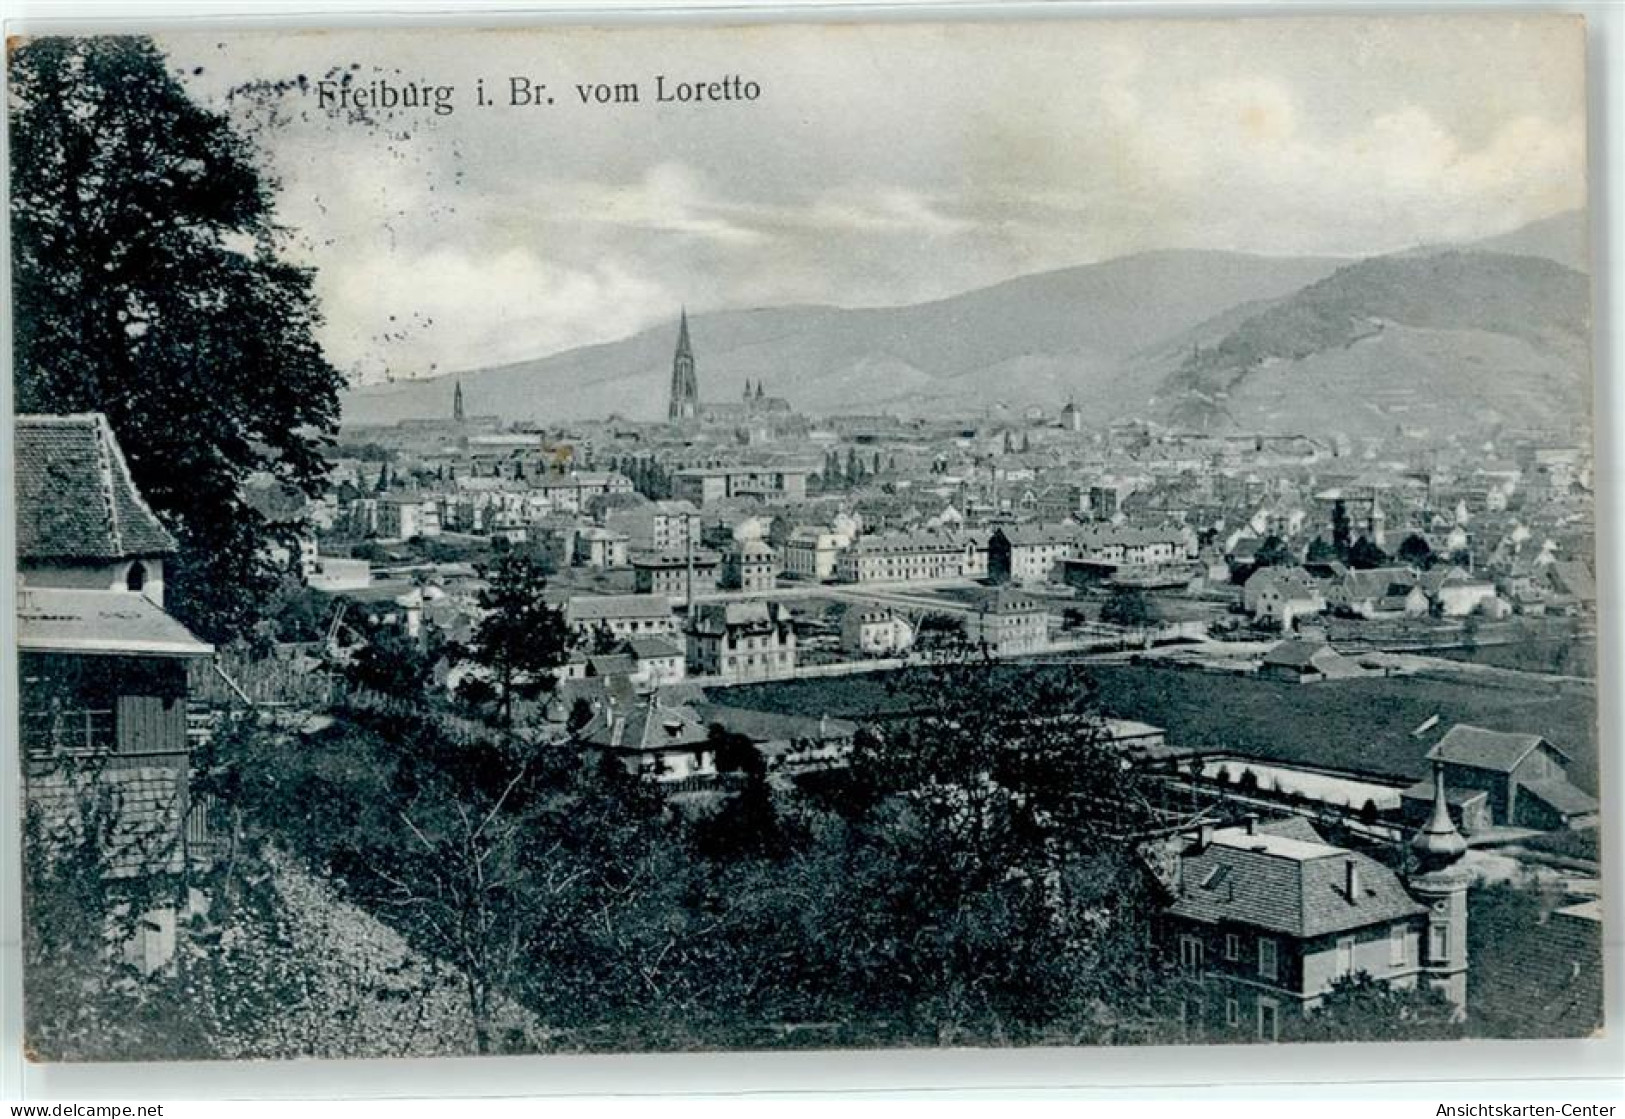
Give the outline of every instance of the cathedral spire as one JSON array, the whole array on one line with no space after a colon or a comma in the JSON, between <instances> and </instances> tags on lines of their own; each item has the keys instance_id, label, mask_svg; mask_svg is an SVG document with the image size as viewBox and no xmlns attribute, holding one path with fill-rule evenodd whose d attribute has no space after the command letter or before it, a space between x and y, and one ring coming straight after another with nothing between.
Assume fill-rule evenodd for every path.
<instances>
[{"instance_id":1,"label":"cathedral spire","mask_svg":"<svg viewBox=\"0 0 1625 1119\"><path fill-rule=\"evenodd\" d=\"M685 306L681 313L678 339L673 361L668 419L670 423L698 417L699 412L699 398L694 361Z\"/></svg>"}]
</instances>

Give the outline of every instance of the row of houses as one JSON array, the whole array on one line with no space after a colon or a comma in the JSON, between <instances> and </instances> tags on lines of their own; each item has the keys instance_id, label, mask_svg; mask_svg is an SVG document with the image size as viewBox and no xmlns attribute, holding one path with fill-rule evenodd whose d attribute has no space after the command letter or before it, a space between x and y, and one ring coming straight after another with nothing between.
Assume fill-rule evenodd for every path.
<instances>
[{"instance_id":1,"label":"row of houses","mask_svg":"<svg viewBox=\"0 0 1625 1119\"><path fill-rule=\"evenodd\" d=\"M1498 617L1511 613L1512 606L1499 595L1494 582L1453 565L1443 565L1422 571L1409 567L1387 567L1363 570L1349 569L1340 564L1314 564L1298 566L1267 566L1254 571L1242 588L1242 606L1256 620L1288 631L1300 620L1328 612L1354 618L1419 617L1433 616L1459 618L1476 614Z\"/></svg>"}]
</instances>

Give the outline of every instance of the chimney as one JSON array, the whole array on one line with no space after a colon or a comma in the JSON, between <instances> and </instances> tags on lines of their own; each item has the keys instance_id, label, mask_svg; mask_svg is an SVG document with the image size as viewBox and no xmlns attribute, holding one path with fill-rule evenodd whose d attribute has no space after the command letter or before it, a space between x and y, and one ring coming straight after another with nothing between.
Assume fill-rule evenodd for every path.
<instances>
[{"instance_id":1,"label":"chimney","mask_svg":"<svg viewBox=\"0 0 1625 1119\"><path fill-rule=\"evenodd\" d=\"M1360 882L1358 862L1355 858L1351 857L1345 860L1346 894L1351 904L1357 904L1360 896Z\"/></svg>"},{"instance_id":2,"label":"chimney","mask_svg":"<svg viewBox=\"0 0 1625 1119\"><path fill-rule=\"evenodd\" d=\"M1258 834L1257 829L1259 821L1259 816L1255 813L1248 813L1244 819L1245 833L1249 836L1254 836Z\"/></svg>"},{"instance_id":3,"label":"chimney","mask_svg":"<svg viewBox=\"0 0 1625 1119\"><path fill-rule=\"evenodd\" d=\"M1204 851L1212 845L1214 833L1214 826L1210 823L1202 823L1198 829L1195 848L1197 852Z\"/></svg>"}]
</instances>

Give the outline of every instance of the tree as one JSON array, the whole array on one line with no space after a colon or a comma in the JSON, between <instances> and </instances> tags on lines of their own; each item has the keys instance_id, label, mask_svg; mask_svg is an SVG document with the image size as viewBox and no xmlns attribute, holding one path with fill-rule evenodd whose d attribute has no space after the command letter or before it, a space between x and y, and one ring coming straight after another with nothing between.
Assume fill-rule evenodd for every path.
<instances>
[{"instance_id":1,"label":"tree","mask_svg":"<svg viewBox=\"0 0 1625 1119\"><path fill-rule=\"evenodd\" d=\"M150 40L123 36L103 38L42 37L26 41L11 52L11 201L15 328L16 408L25 412L103 412L118 437L136 484L181 545L168 580L169 607L201 636L219 642L249 631L272 584L263 519L242 499L241 484L260 470L312 496L322 491L327 469L323 453L337 427L342 379L314 340L320 321L311 271L288 263L281 254L287 235L274 221L270 183L258 172L252 147L223 116L192 103Z\"/></svg>"},{"instance_id":2,"label":"tree","mask_svg":"<svg viewBox=\"0 0 1625 1119\"><path fill-rule=\"evenodd\" d=\"M1346 554L1340 553L1338 549L1322 538L1318 536L1308 544L1305 560L1309 563L1325 563L1346 558Z\"/></svg>"},{"instance_id":3,"label":"tree","mask_svg":"<svg viewBox=\"0 0 1625 1119\"><path fill-rule=\"evenodd\" d=\"M964 616L943 611L931 611L920 617L916 625L915 649L922 654L929 656L940 655L958 656L969 648L969 643Z\"/></svg>"},{"instance_id":4,"label":"tree","mask_svg":"<svg viewBox=\"0 0 1625 1119\"><path fill-rule=\"evenodd\" d=\"M1383 550L1368 538L1362 535L1355 542L1349 551L1348 562L1351 568L1370 570L1387 565L1389 557Z\"/></svg>"},{"instance_id":5,"label":"tree","mask_svg":"<svg viewBox=\"0 0 1625 1119\"><path fill-rule=\"evenodd\" d=\"M853 996L866 1013L905 1023L905 1036L944 1043L965 1038L1015 1040L1060 1036L1078 1042L1113 1038L1117 1022L1147 1016L1161 974L1149 946L1152 909L1131 836L1149 820L1138 772L1125 768L1104 731L1092 683L1066 670L1002 671L965 659L907 671L896 682L907 716L854 742L850 828L842 892L824 906L834 926L848 931L837 950Z\"/></svg>"},{"instance_id":6,"label":"tree","mask_svg":"<svg viewBox=\"0 0 1625 1119\"><path fill-rule=\"evenodd\" d=\"M1316 1041L1394 1041L1451 1039L1461 1035L1454 1007L1444 993L1424 981L1414 987L1400 988L1375 978L1363 970L1355 974L1339 976L1302 1027L1302 1039Z\"/></svg>"},{"instance_id":7,"label":"tree","mask_svg":"<svg viewBox=\"0 0 1625 1119\"><path fill-rule=\"evenodd\" d=\"M1332 537L1332 545L1340 559L1348 559L1351 543L1351 525L1345 501L1340 498L1334 502L1331 513Z\"/></svg>"},{"instance_id":8,"label":"tree","mask_svg":"<svg viewBox=\"0 0 1625 1119\"><path fill-rule=\"evenodd\" d=\"M429 681L433 662L419 643L395 629L381 629L373 634L365 647L356 654L345 668L345 675L354 686L397 700L412 701L420 698Z\"/></svg>"},{"instance_id":9,"label":"tree","mask_svg":"<svg viewBox=\"0 0 1625 1119\"><path fill-rule=\"evenodd\" d=\"M1119 588L1114 590L1110 596L1102 605L1100 613L1101 621L1109 624L1132 628L1145 626L1155 619L1155 610L1148 596L1137 588Z\"/></svg>"},{"instance_id":10,"label":"tree","mask_svg":"<svg viewBox=\"0 0 1625 1119\"><path fill-rule=\"evenodd\" d=\"M1425 538L1414 533L1406 536L1401 543L1397 553L1399 560L1409 566L1425 570L1431 567L1435 561L1433 550Z\"/></svg>"},{"instance_id":11,"label":"tree","mask_svg":"<svg viewBox=\"0 0 1625 1119\"><path fill-rule=\"evenodd\" d=\"M1254 568L1289 565L1292 561L1292 556L1286 543L1279 535L1269 534L1259 545L1254 556Z\"/></svg>"},{"instance_id":12,"label":"tree","mask_svg":"<svg viewBox=\"0 0 1625 1119\"><path fill-rule=\"evenodd\" d=\"M485 614L475 626L466 658L488 670L498 693L500 721L511 726L515 697L536 695L553 680L548 671L564 663L571 640L562 609L549 605L543 597L547 580L533 560L522 552L509 552L488 573L489 585L479 593L477 602Z\"/></svg>"}]
</instances>

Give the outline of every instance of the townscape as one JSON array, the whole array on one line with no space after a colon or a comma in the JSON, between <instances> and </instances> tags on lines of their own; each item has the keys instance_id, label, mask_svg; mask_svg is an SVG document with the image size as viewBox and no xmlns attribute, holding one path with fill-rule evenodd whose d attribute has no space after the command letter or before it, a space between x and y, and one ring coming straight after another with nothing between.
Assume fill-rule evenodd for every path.
<instances>
[{"instance_id":1,"label":"townscape","mask_svg":"<svg viewBox=\"0 0 1625 1119\"><path fill-rule=\"evenodd\" d=\"M487 413L479 376L436 377L438 413L393 421L339 417L335 378L247 435L279 454L238 457L217 498L247 533L203 533L166 439L148 400L59 372L21 384L15 421L20 729L28 813L29 1032L45 1058L406 1054L934 1044L1110 1044L1588 1036L1603 1026L1593 458L1588 430L1499 423L1463 434L1342 432L1335 416L1301 432L1105 414L1083 395L939 414L805 408L781 369L739 380L707 372L707 317L671 307L665 415L543 421ZM18 333L37 355L75 320L41 299ZM109 367L133 376L152 355L116 332Z\"/></svg>"}]
</instances>

